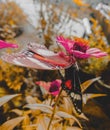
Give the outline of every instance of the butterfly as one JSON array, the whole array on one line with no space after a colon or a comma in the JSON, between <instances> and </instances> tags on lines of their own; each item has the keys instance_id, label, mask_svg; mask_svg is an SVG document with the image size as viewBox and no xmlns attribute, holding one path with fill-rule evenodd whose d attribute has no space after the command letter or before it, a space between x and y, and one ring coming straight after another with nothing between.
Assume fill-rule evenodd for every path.
<instances>
[{"instance_id":1,"label":"butterfly","mask_svg":"<svg viewBox=\"0 0 110 130\"><path fill-rule=\"evenodd\" d=\"M66 78L65 85L65 90L70 97L74 106L75 109L78 114L81 114L82 112L82 97L81 86L79 85L81 85L79 76L78 71L80 71L76 69L78 68L74 65L69 68L65 70L65 80Z\"/></svg>"},{"instance_id":2,"label":"butterfly","mask_svg":"<svg viewBox=\"0 0 110 130\"><path fill-rule=\"evenodd\" d=\"M77 71L73 64L73 62L69 61L68 61L63 57L61 57L58 53L54 53L54 52L47 49L44 45L33 43L29 43L26 47L26 48L17 53L7 54L2 55L2 60L6 61L6 62L20 66L28 67L33 68L47 70L56 70L65 69L65 79L64 83L63 88L68 94L72 100L73 103L76 111L79 115L82 111L82 97L81 93L79 80L78 78Z\"/></svg>"},{"instance_id":3,"label":"butterfly","mask_svg":"<svg viewBox=\"0 0 110 130\"><path fill-rule=\"evenodd\" d=\"M62 86L65 91L66 91L70 98L72 102L75 109L75 113L80 114L82 113L82 98L81 85L79 76L78 71L79 71L76 65L72 65L72 66L66 69L65 70L65 77L63 77L60 73L62 80Z\"/></svg>"}]
</instances>

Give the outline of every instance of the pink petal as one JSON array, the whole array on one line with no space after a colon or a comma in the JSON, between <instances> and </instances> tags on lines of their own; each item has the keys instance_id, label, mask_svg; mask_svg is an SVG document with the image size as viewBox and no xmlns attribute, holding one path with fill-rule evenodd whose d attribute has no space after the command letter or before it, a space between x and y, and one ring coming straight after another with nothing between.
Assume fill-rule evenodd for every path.
<instances>
[{"instance_id":1,"label":"pink petal","mask_svg":"<svg viewBox=\"0 0 110 130\"><path fill-rule=\"evenodd\" d=\"M51 82L39 81L38 82L37 80L36 85L40 85L38 86L45 88L45 90L49 91L49 87L50 89Z\"/></svg>"},{"instance_id":2,"label":"pink petal","mask_svg":"<svg viewBox=\"0 0 110 130\"><path fill-rule=\"evenodd\" d=\"M80 58L85 59L90 57L90 54L89 54L79 51L74 50L73 52L73 56L77 58Z\"/></svg>"},{"instance_id":3,"label":"pink petal","mask_svg":"<svg viewBox=\"0 0 110 130\"><path fill-rule=\"evenodd\" d=\"M51 85L54 85L58 87L59 88L60 88L62 81L58 79L54 80L56 81L51 82Z\"/></svg>"},{"instance_id":4,"label":"pink petal","mask_svg":"<svg viewBox=\"0 0 110 130\"><path fill-rule=\"evenodd\" d=\"M70 57L63 52L59 52L59 56L63 58L68 62L69 62ZM71 63L70 64L71 66Z\"/></svg>"},{"instance_id":5,"label":"pink petal","mask_svg":"<svg viewBox=\"0 0 110 130\"><path fill-rule=\"evenodd\" d=\"M93 56L97 58L105 56L107 56L107 53L106 52L102 52L100 49L96 48L91 48L87 50L87 54L91 54L89 55Z\"/></svg>"},{"instance_id":6,"label":"pink petal","mask_svg":"<svg viewBox=\"0 0 110 130\"><path fill-rule=\"evenodd\" d=\"M59 89L58 91L52 92L49 93L53 95L53 96L57 96L59 93Z\"/></svg>"},{"instance_id":7,"label":"pink petal","mask_svg":"<svg viewBox=\"0 0 110 130\"><path fill-rule=\"evenodd\" d=\"M0 49L7 48L18 48L18 45L10 43L8 43L4 41L0 40Z\"/></svg>"},{"instance_id":8,"label":"pink petal","mask_svg":"<svg viewBox=\"0 0 110 130\"><path fill-rule=\"evenodd\" d=\"M74 57L79 58L85 59L91 57L92 56L98 58L105 56L107 56L107 53L106 52L102 52L100 49L96 48L91 48L87 50L86 53L80 51L74 50L73 49L73 53Z\"/></svg>"},{"instance_id":9,"label":"pink petal","mask_svg":"<svg viewBox=\"0 0 110 130\"><path fill-rule=\"evenodd\" d=\"M59 52L59 56L63 58L64 60L65 58L65 62L66 61L70 64L66 67L64 68L68 68L74 64L75 64L76 60L73 58L72 58L68 55L67 55L63 52Z\"/></svg>"},{"instance_id":10,"label":"pink petal","mask_svg":"<svg viewBox=\"0 0 110 130\"><path fill-rule=\"evenodd\" d=\"M57 42L61 43L61 45L65 48L67 52L71 52L69 51L73 48L74 42L71 40L63 38L65 37L59 36L55 39L57 39Z\"/></svg>"},{"instance_id":11,"label":"pink petal","mask_svg":"<svg viewBox=\"0 0 110 130\"><path fill-rule=\"evenodd\" d=\"M104 57L102 56L107 56L107 53L105 52L101 52L99 53L95 53L90 55L93 56L97 58Z\"/></svg>"},{"instance_id":12,"label":"pink petal","mask_svg":"<svg viewBox=\"0 0 110 130\"><path fill-rule=\"evenodd\" d=\"M101 50L97 48L90 48L85 52L91 54L98 52L102 51Z\"/></svg>"}]
</instances>

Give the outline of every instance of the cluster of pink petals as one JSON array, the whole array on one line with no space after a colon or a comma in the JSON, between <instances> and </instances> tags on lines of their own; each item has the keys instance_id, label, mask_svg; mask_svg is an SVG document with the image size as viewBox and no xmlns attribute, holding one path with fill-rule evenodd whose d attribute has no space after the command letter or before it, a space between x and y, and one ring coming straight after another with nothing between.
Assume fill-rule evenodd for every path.
<instances>
[{"instance_id":1,"label":"cluster of pink petals","mask_svg":"<svg viewBox=\"0 0 110 130\"><path fill-rule=\"evenodd\" d=\"M47 90L51 95L56 96L59 94L61 84L61 80L57 79L51 82L39 81L38 81L35 83L41 87L45 88L45 90Z\"/></svg>"},{"instance_id":2,"label":"cluster of pink petals","mask_svg":"<svg viewBox=\"0 0 110 130\"><path fill-rule=\"evenodd\" d=\"M90 48L87 43L86 45L83 40L84 39L81 39L83 42L78 41L80 42L73 40L75 41L68 39L63 38L65 37L59 36L57 38L57 42L61 44L65 49L67 53L71 56L74 56L76 58L82 58L83 59L88 58L92 56L98 58L105 56L107 56L107 53L106 52L102 52L100 49L96 48Z\"/></svg>"},{"instance_id":3,"label":"cluster of pink petals","mask_svg":"<svg viewBox=\"0 0 110 130\"><path fill-rule=\"evenodd\" d=\"M7 48L18 48L18 45L16 44L8 43L2 40L0 40L0 49Z\"/></svg>"}]
</instances>

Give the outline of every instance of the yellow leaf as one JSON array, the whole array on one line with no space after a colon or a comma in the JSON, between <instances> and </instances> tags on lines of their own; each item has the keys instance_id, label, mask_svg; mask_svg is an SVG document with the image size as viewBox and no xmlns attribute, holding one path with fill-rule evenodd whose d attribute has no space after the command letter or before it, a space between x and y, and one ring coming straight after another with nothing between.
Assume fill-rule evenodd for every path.
<instances>
[{"instance_id":1,"label":"yellow leaf","mask_svg":"<svg viewBox=\"0 0 110 130\"><path fill-rule=\"evenodd\" d=\"M6 95L8 95L8 90L7 92L6 88L2 87L0 87L0 97L2 97Z\"/></svg>"},{"instance_id":2,"label":"yellow leaf","mask_svg":"<svg viewBox=\"0 0 110 130\"><path fill-rule=\"evenodd\" d=\"M65 112L59 111L57 111L55 115L68 119L72 119L77 122L80 127L82 128L81 124L77 118L76 117Z\"/></svg>"},{"instance_id":3,"label":"yellow leaf","mask_svg":"<svg viewBox=\"0 0 110 130\"><path fill-rule=\"evenodd\" d=\"M48 126L49 122L50 119L47 117L43 115L42 115L38 117L37 124L37 130L46 130ZM50 130L51 130L51 129L50 128Z\"/></svg>"},{"instance_id":4,"label":"yellow leaf","mask_svg":"<svg viewBox=\"0 0 110 130\"><path fill-rule=\"evenodd\" d=\"M36 102L36 100L31 96L27 96L26 99L27 103L31 104L35 104Z\"/></svg>"},{"instance_id":5,"label":"yellow leaf","mask_svg":"<svg viewBox=\"0 0 110 130\"><path fill-rule=\"evenodd\" d=\"M12 119L7 121L1 126L0 127L1 130L12 130L25 118L23 117L16 117L18 118L14 118Z\"/></svg>"},{"instance_id":6,"label":"yellow leaf","mask_svg":"<svg viewBox=\"0 0 110 130\"><path fill-rule=\"evenodd\" d=\"M57 122L57 124L53 126L52 130L63 130L63 127L61 123L59 125Z\"/></svg>"},{"instance_id":7,"label":"yellow leaf","mask_svg":"<svg viewBox=\"0 0 110 130\"><path fill-rule=\"evenodd\" d=\"M14 109L10 111L13 112L20 116L23 114L23 111L18 109Z\"/></svg>"},{"instance_id":8,"label":"yellow leaf","mask_svg":"<svg viewBox=\"0 0 110 130\"><path fill-rule=\"evenodd\" d=\"M83 103L86 104L88 100L94 98L104 96L106 96L106 94L97 94L91 93L93 94L88 93L87 94L83 94Z\"/></svg>"},{"instance_id":9,"label":"yellow leaf","mask_svg":"<svg viewBox=\"0 0 110 130\"><path fill-rule=\"evenodd\" d=\"M57 118L55 117L59 117L55 115L54 118L53 122L52 120L52 125L54 126L58 124L59 123L61 123L62 119L63 118Z\"/></svg>"},{"instance_id":10,"label":"yellow leaf","mask_svg":"<svg viewBox=\"0 0 110 130\"><path fill-rule=\"evenodd\" d=\"M20 95L21 94L13 94L15 95L10 95L4 96L0 98L0 106L1 106L6 103L13 98Z\"/></svg>"},{"instance_id":11,"label":"yellow leaf","mask_svg":"<svg viewBox=\"0 0 110 130\"><path fill-rule=\"evenodd\" d=\"M39 110L43 112L45 112L51 114L52 112L52 107L48 105L44 104L39 104L35 103L37 104L29 104L25 106L25 107L29 108L33 110Z\"/></svg>"},{"instance_id":12,"label":"yellow leaf","mask_svg":"<svg viewBox=\"0 0 110 130\"><path fill-rule=\"evenodd\" d=\"M66 130L83 130L81 128L77 127L66 127Z\"/></svg>"},{"instance_id":13,"label":"yellow leaf","mask_svg":"<svg viewBox=\"0 0 110 130\"><path fill-rule=\"evenodd\" d=\"M67 113L72 114L73 109L72 108L73 106L71 102L69 102L71 101L67 99L69 98L64 98L65 106L64 106L67 111ZM69 106L71 107L68 107Z\"/></svg>"},{"instance_id":14,"label":"yellow leaf","mask_svg":"<svg viewBox=\"0 0 110 130\"><path fill-rule=\"evenodd\" d=\"M21 127L26 128L27 125L30 125L30 119L28 115L25 115L24 119L22 123L23 126Z\"/></svg>"},{"instance_id":15,"label":"yellow leaf","mask_svg":"<svg viewBox=\"0 0 110 130\"><path fill-rule=\"evenodd\" d=\"M35 130L37 126L37 124L33 125L35 124L31 125L25 125L27 126L23 127L23 130Z\"/></svg>"},{"instance_id":16,"label":"yellow leaf","mask_svg":"<svg viewBox=\"0 0 110 130\"><path fill-rule=\"evenodd\" d=\"M63 104L61 104L59 109L62 111L66 112L70 114L72 114L73 110L73 105L69 97L63 97ZM68 108L68 106L69 106L69 107Z\"/></svg>"},{"instance_id":17,"label":"yellow leaf","mask_svg":"<svg viewBox=\"0 0 110 130\"><path fill-rule=\"evenodd\" d=\"M78 115L78 117L86 120L89 121L89 120L85 115L84 113L80 113L82 114Z\"/></svg>"},{"instance_id":18,"label":"yellow leaf","mask_svg":"<svg viewBox=\"0 0 110 130\"><path fill-rule=\"evenodd\" d=\"M108 85L104 83L100 80L98 80L98 83L103 86L109 89L110 89L110 85Z\"/></svg>"},{"instance_id":19,"label":"yellow leaf","mask_svg":"<svg viewBox=\"0 0 110 130\"><path fill-rule=\"evenodd\" d=\"M96 77L98 78L95 78L88 80L81 84L81 89L83 93L91 84L100 79L100 77Z\"/></svg>"},{"instance_id":20,"label":"yellow leaf","mask_svg":"<svg viewBox=\"0 0 110 130\"><path fill-rule=\"evenodd\" d=\"M10 25L14 25L15 24L13 20L12 19L9 21Z\"/></svg>"}]
</instances>

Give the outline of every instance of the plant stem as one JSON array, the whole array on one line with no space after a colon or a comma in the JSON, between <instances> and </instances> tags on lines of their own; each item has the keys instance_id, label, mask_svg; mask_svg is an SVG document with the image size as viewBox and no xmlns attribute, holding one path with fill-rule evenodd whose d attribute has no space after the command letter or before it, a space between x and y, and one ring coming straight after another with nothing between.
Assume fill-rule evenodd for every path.
<instances>
[{"instance_id":1,"label":"plant stem","mask_svg":"<svg viewBox=\"0 0 110 130\"><path fill-rule=\"evenodd\" d=\"M51 95L50 105L49 103L50 107L51 105L53 100L53 96Z\"/></svg>"},{"instance_id":2,"label":"plant stem","mask_svg":"<svg viewBox=\"0 0 110 130\"><path fill-rule=\"evenodd\" d=\"M61 89L58 96L56 100L56 102L54 106L52 115L47 129L48 130L50 129L50 126L54 117L56 111L56 107L59 101L61 93L62 93L63 88L61 88Z\"/></svg>"}]
</instances>

